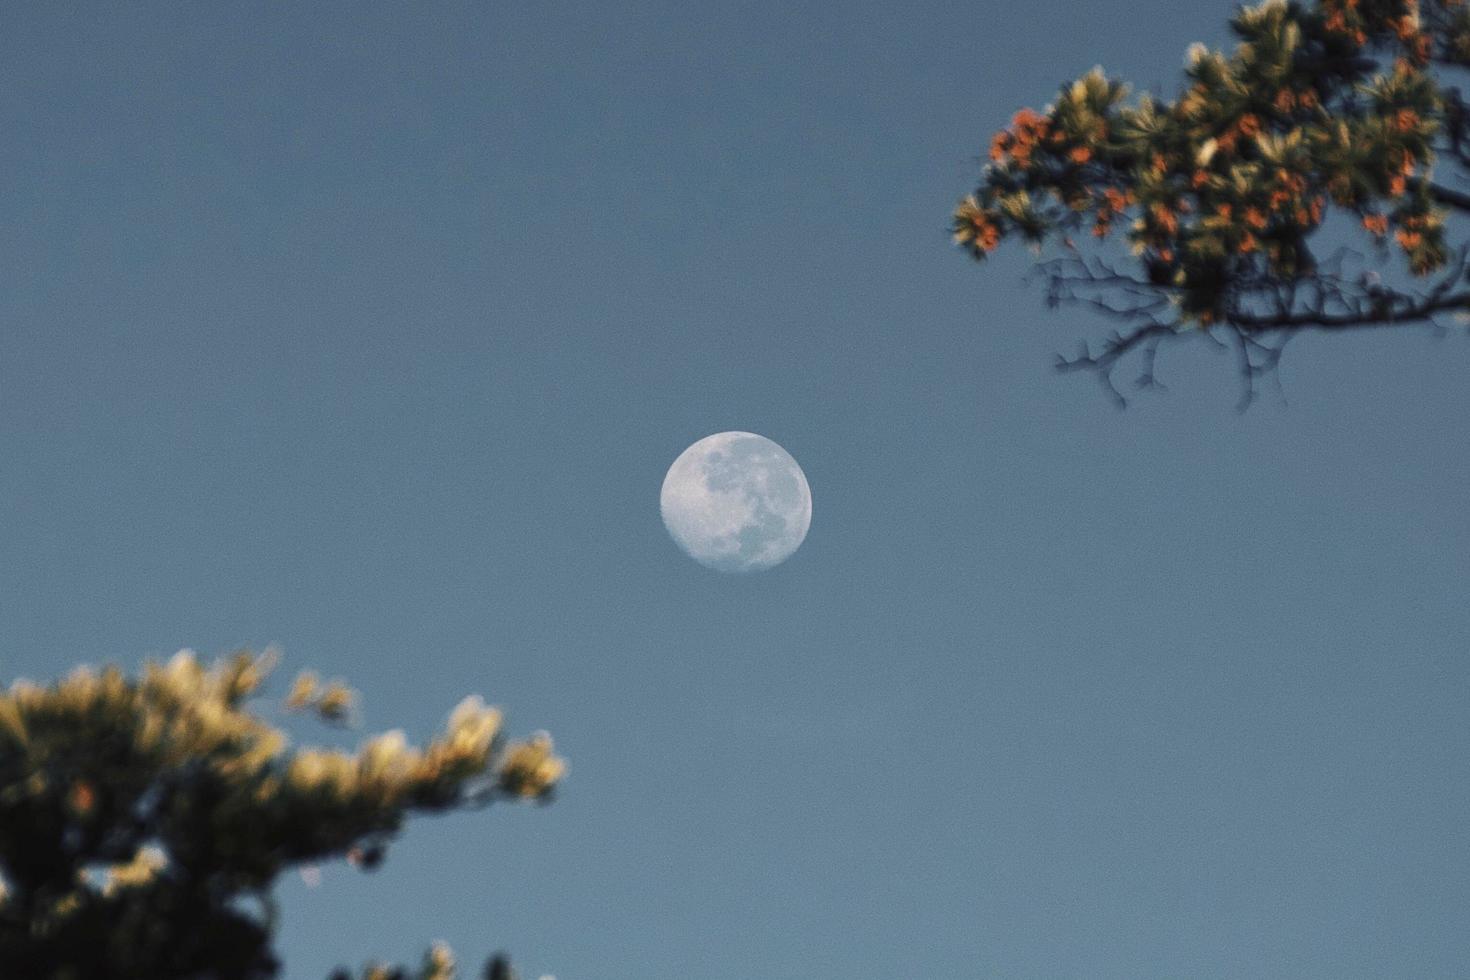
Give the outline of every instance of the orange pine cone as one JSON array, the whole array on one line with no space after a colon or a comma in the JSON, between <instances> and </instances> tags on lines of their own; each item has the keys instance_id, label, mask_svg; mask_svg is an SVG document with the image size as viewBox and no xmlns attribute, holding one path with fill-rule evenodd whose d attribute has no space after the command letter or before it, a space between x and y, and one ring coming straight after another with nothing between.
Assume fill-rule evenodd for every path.
<instances>
[{"instance_id":1,"label":"orange pine cone","mask_svg":"<svg viewBox=\"0 0 1470 980\"><path fill-rule=\"evenodd\" d=\"M1011 142L1010 134L1004 131L996 132L992 139L989 150L989 158L994 162L1001 162L1007 153Z\"/></svg>"}]
</instances>

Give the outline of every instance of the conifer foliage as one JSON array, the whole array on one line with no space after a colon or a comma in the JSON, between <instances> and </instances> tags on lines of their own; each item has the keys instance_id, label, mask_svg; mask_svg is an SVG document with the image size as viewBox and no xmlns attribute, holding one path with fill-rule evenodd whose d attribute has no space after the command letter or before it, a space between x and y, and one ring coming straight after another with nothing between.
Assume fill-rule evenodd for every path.
<instances>
[{"instance_id":1,"label":"conifer foliage","mask_svg":"<svg viewBox=\"0 0 1470 980\"><path fill-rule=\"evenodd\" d=\"M1470 216L1470 196L1457 185L1470 174L1470 109L1450 82L1453 71L1470 67L1470 5L1464 0L1272 0L1238 12L1231 25L1240 43L1228 54L1194 44L1186 54L1185 88L1173 101L1146 94L1132 99L1125 85L1096 69L1064 87L1042 113L1023 108L990 142L980 185L953 213L954 241L982 261L1006 239L1019 239L1045 252L1039 265L1050 304L1083 303L1127 324L1100 346L1059 362L1059 368L1092 370L1109 385L1119 360L1135 352L1143 364L1141 383L1153 383L1155 354L1162 343L1196 336L1234 347L1249 397L1252 379L1275 367L1283 344L1300 330L1338 330L1420 323L1470 308L1465 243L1451 236L1453 219ZM1355 235L1367 253L1325 247L1346 232ZM1113 258L1108 249L1124 242L1130 255Z\"/></svg>"},{"instance_id":2,"label":"conifer foliage","mask_svg":"<svg viewBox=\"0 0 1470 980\"><path fill-rule=\"evenodd\" d=\"M266 980L280 971L269 941L276 912L270 888L283 871L339 858L371 869L407 817L509 799L545 800L564 771L545 734L517 743L502 738L500 712L471 696L451 712L445 731L420 750L395 731L367 740L358 751L288 747L285 734L251 709L250 700L264 682L275 658L242 654L208 668L184 651L165 664L149 663L136 679L113 667L99 672L81 668L50 688L19 681L0 697L0 976L36 980L183 980ZM353 714L353 692L304 673L291 690L286 706L341 724ZM446 948L434 947L417 973L398 971L397 976L450 980L456 967Z\"/></svg>"}]
</instances>

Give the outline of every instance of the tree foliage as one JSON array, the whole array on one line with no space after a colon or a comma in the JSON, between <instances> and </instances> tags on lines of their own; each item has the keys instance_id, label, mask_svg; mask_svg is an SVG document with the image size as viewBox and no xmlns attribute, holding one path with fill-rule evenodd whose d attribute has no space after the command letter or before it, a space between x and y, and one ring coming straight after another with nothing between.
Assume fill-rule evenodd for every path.
<instances>
[{"instance_id":1,"label":"tree foliage","mask_svg":"<svg viewBox=\"0 0 1470 980\"><path fill-rule=\"evenodd\" d=\"M1097 69L1067 85L1042 113L1023 108L991 141L979 188L957 206L952 225L955 241L981 260L1010 237L1047 251L1039 266L1050 303L1084 303L1128 324L1100 347L1059 362L1060 368L1093 370L1110 386L1117 361L1135 351L1143 360L1142 383L1154 382L1154 358L1161 343L1194 337L1234 346L1249 398L1253 378L1275 367L1285 341L1303 330L1335 331L1421 322L1470 308L1466 243L1451 233L1453 219L1470 216L1470 196L1456 186L1470 173L1470 110L1452 80L1470 65L1470 9L1464 0L1272 0L1238 12L1230 25L1240 42L1229 55L1195 43L1186 54L1186 87L1173 101L1147 94L1132 99L1126 86ZM1367 264L1350 249L1318 255L1340 231L1359 234L1376 261ZM1126 240L1130 258L1108 258L1108 243Z\"/></svg>"},{"instance_id":2,"label":"tree foliage","mask_svg":"<svg viewBox=\"0 0 1470 980\"><path fill-rule=\"evenodd\" d=\"M440 812L508 799L546 800L564 769L545 734L510 743L501 735L501 714L475 697L466 698L450 715L445 731L422 748L411 747L398 730L369 739L355 752L321 748L289 749L285 734L253 711L248 702L265 680L275 657L241 654L207 669L187 650L165 664L149 663L135 680L113 666L99 672L82 667L50 688L19 681L0 697L0 976L55 980L108 980L112 978L260 980L276 976L280 965L269 944L276 913L270 890L278 875L293 867L342 858L369 870L381 861L388 842L411 814ZM345 686L302 674L292 688L286 706L341 724L353 713L353 694ZM447 980L454 975L453 957L436 946L418 972L398 975Z\"/></svg>"}]
</instances>

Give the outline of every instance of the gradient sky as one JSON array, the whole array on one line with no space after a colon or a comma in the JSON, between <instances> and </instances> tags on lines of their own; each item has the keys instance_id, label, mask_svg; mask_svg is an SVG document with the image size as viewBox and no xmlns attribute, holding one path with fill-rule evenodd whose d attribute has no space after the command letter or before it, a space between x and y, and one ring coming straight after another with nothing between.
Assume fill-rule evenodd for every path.
<instances>
[{"instance_id":1,"label":"gradient sky","mask_svg":"<svg viewBox=\"0 0 1470 980\"><path fill-rule=\"evenodd\" d=\"M1083 312L1047 312L1020 249L978 268L948 245L949 208L972 185L989 131L1095 63L1144 85L1174 84L1189 41L1222 42L1230 4L1164 0L848 3L539 0L535 3L7 4L0 21L0 677L54 678L74 664L281 644L286 666L348 677L363 693L366 732L401 726L420 740L470 691L506 707L511 731L552 730L573 768L558 802L416 822L373 876L329 865L318 888L283 882L287 976L306 979L372 956L410 959L440 936L471 960L507 947L525 975L570 979L1454 976L1470 961L1470 713L1468 341L1462 329L1301 338L1283 361L1281 389L1241 416L1229 357L1189 346L1160 359L1169 390L1116 412L1089 378L1054 376L1050 357L1110 327ZM811 480L815 515L804 547L784 566L744 578L704 570L670 542L657 511L664 470L695 439L728 428L759 432L790 450Z\"/></svg>"}]
</instances>

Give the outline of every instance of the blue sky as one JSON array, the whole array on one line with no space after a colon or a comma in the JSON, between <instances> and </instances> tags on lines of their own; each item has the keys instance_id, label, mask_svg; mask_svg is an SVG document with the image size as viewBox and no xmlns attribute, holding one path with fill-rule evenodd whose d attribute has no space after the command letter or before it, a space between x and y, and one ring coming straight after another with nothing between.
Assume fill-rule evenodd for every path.
<instances>
[{"instance_id":1,"label":"blue sky","mask_svg":"<svg viewBox=\"0 0 1470 980\"><path fill-rule=\"evenodd\" d=\"M363 693L367 731L399 726L421 739L470 691L506 707L513 731L552 730L573 769L554 806L459 815L413 825L377 875L328 866L318 889L283 883L287 976L308 978L369 957L410 958L439 936L471 959L507 947L527 974L580 978L1453 976L1470 960L1467 689L1470 444L1464 436L1470 340L1423 330L1299 340L1282 363L1281 389L1241 416L1225 356L1181 347L1159 361L1170 390L1117 413L1088 379L1055 377L1049 359L1108 328L1082 312L1047 312L1017 250L977 268L948 245L947 212L973 182L988 132L1096 63L1143 85L1173 84L1189 41L1222 42L1229 4L1163 2L602 4L556 0L533 4L11 4L0 28L0 677L53 678L73 664L280 643L292 668L348 677ZM706 571L672 545L657 512L664 470L696 438L732 428L770 436L801 462L815 497L811 534L786 565L743 578Z\"/></svg>"}]
</instances>

